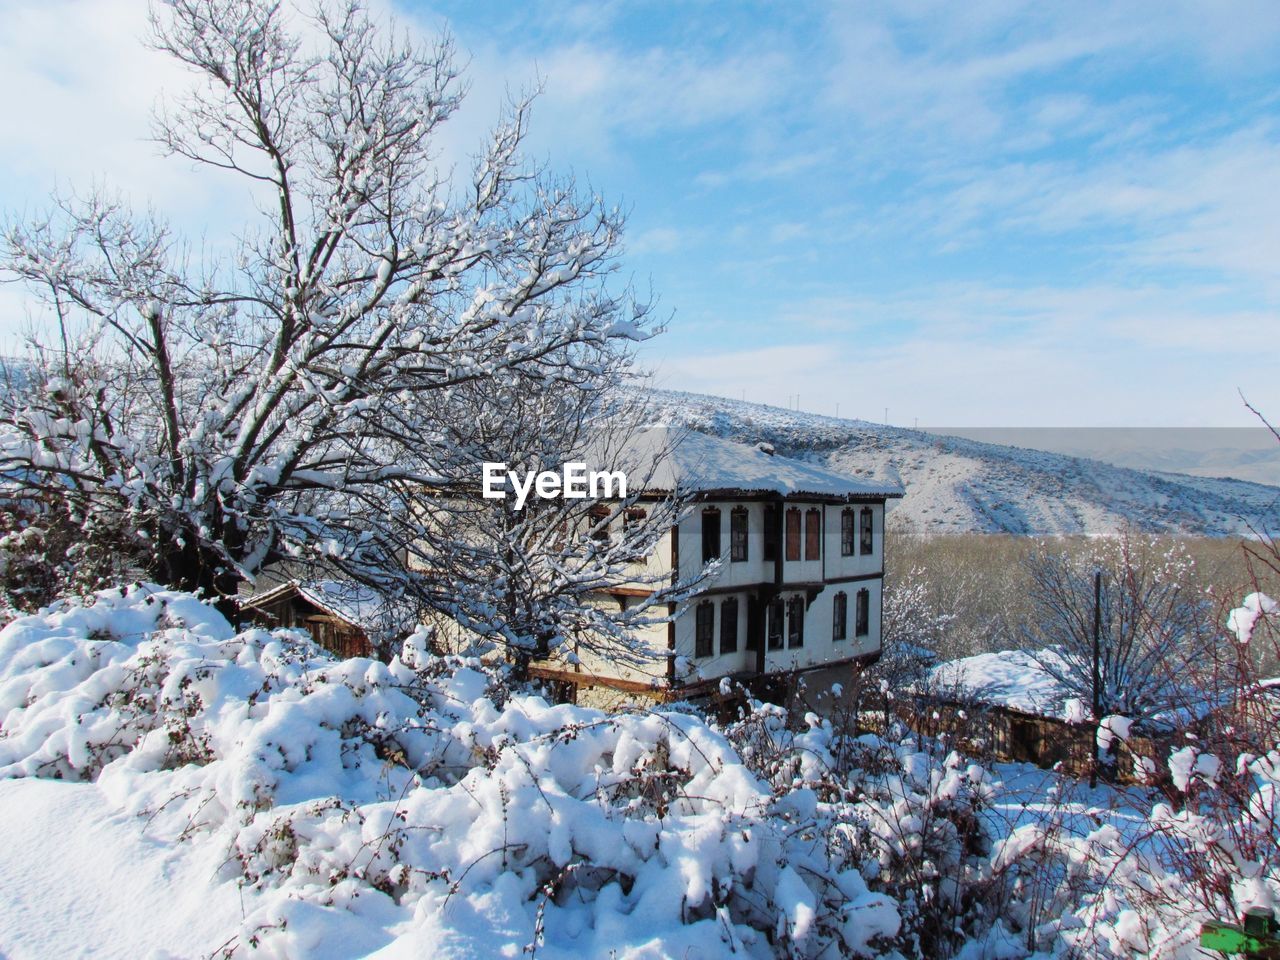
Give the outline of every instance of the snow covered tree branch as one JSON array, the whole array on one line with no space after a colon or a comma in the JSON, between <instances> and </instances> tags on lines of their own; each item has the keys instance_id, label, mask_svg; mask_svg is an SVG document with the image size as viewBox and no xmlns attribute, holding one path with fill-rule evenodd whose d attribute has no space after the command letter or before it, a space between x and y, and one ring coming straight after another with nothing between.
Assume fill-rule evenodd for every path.
<instances>
[{"instance_id":1,"label":"snow covered tree branch","mask_svg":"<svg viewBox=\"0 0 1280 960\"><path fill-rule=\"evenodd\" d=\"M520 157L531 103L514 102L466 177L450 177L437 166L437 133L463 99L450 41L430 46L377 26L355 0L301 14L262 0L167 0L152 8L152 44L191 69L201 85L156 114L154 137L167 153L246 180L262 202L257 224L197 257L160 218L136 214L107 193L58 198L48 216L6 224L0 237L0 277L24 283L47 309L50 324L33 345L31 387L11 402L0 447L0 471L33 494L58 497L72 516L119 515L136 534L129 548L147 573L169 584L225 597L274 559L327 557L353 573L410 586L417 575L404 562L410 496L428 486L468 479L449 473L474 464L456 453L468 440L442 413L459 410L459 397L505 399L526 393L572 391L589 406L630 364L629 344L652 334L648 304L611 285L623 223L621 215L571 182L528 167Z\"/></svg>"}]
</instances>

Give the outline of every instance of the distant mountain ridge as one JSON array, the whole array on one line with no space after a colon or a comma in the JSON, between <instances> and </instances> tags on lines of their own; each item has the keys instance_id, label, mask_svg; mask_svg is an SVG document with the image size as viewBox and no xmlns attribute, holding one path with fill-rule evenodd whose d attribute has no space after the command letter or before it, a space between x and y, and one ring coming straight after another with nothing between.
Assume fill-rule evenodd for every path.
<instances>
[{"instance_id":1,"label":"distant mountain ridge","mask_svg":"<svg viewBox=\"0 0 1280 960\"><path fill-rule=\"evenodd\" d=\"M724 398L666 390L647 391L656 414L671 423L742 442L768 441L783 455L815 461L858 477L895 480L905 487L906 495L890 514L890 526L939 533L975 532L1037 535L1113 533L1128 524L1140 530L1184 535L1247 536L1254 530L1280 528L1280 487L1233 479L1214 479L1120 467L1089 459L790 410Z\"/></svg>"}]
</instances>

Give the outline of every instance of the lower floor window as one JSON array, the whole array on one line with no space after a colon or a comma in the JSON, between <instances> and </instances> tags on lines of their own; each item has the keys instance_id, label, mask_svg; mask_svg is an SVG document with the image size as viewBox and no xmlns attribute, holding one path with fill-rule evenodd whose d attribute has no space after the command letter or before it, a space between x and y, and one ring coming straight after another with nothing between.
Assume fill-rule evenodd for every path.
<instances>
[{"instance_id":1,"label":"lower floor window","mask_svg":"<svg viewBox=\"0 0 1280 960\"><path fill-rule=\"evenodd\" d=\"M788 606L788 648L794 648L803 647L803 636L804 602L802 597L791 597Z\"/></svg>"},{"instance_id":2,"label":"lower floor window","mask_svg":"<svg viewBox=\"0 0 1280 960\"><path fill-rule=\"evenodd\" d=\"M869 632L869 590L862 589L857 592L856 599L855 633L857 637L867 636Z\"/></svg>"},{"instance_id":3,"label":"lower floor window","mask_svg":"<svg viewBox=\"0 0 1280 960\"><path fill-rule=\"evenodd\" d=\"M701 658L713 656L714 651L713 647L714 639L714 607L712 603L703 601L696 609L695 632L695 657Z\"/></svg>"},{"instance_id":4,"label":"lower floor window","mask_svg":"<svg viewBox=\"0 0 1280 960\"><path fill-rule=\"evenodd\" d=\"M767 636L767 647L772 650L783 648L783 625L785 617L783 600L779 598L771 603L769 610Z\"/></svg>"},{"instance_id":5,"label":"lower floor window","mask_svg":"<svg viewBox=\"0 0 1280 960\"><path fill-rule=\"evenodd\" d=\"M835 642L847 639L847 593L840 591L835 594L833 602L833 633L832 637Z\"/></svg>"},{"instance_id":6,"label":"lower floor window","mask_svg":"<svg viewBox=\"0 0 1280 960\"><path fill-rule=\"evenodd\" d=\"M729 597L721 603L720 654L735 653L738 648L738 601L736 597Z\"/></svg>"}]
</instances>

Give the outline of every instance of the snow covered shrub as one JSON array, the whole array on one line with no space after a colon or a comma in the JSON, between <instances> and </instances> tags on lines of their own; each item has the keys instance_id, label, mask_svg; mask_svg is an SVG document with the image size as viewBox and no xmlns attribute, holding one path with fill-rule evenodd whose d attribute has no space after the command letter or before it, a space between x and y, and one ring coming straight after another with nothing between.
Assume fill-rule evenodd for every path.
<instances>
[{"instance_id":1,"label":"snow covered shrub","mask_svg":"<svg viewBox=\"0 0 1280 960\"><path fill-rule=\"evenodd\" d=\"M130 557L126 537L122 535L114 518L103 515L91 515L76 520L48 499L15 496L0 494L0 619L15 612L31 612L63 595L91 591L118 581L127 573Z\"/></svg>"},{"instance_id":2,"label":"snow covered shrub","mask_svg":"<svg viewBox=\"0 0 1280 960\"><path fill-rule=\"evenodd\" d=\"M871 896L897 903L898 923L882 943L911 958L949 957L967 938L987 928L994 919L984 864L990 844L982 819L995 787L986 771L933 741L895 740L855 732L808 713L803 730L790 729L780 707L754 703L752 712L727 732L747 764L772 785L780 811L790 811L795 827L825 838L822 854L826 871L837 876L856 875Z\"/></svg>"},{"instance_id":3,"label":"snow covered shrub","mask_svg":"<svg viewBox=\"0 0 1280 960\"><path fill-rule=\"evenodd\" d=\"M992 792L989 776L981 766L966 763L958 754L935 747L922 751L909 742L893 744L867 737L846 779L856 801L848 819L861 827L862 872L874 889L892 896L898 903L903 925L895 944L907 957L949 957L964 941L993 922L982 864L989 842L980 819Z\"/></svg>"},{"instance_id":4,"label":"snow covered shrub","mask_svg":"<svg viewBox=\"0 0 1280 960\"><path fill-rule=\"evenodd\" d=\"M0 775L92 779L116 807L141 816L154 839L207 845L222 852L217 882L238 885L247 893L245 924L223 953L255 950L263 956L298 956L348 937L353 955L369 951L369 930L407 924L424 947L447 942L459 952L488 956L496 937L544 956L599 956L655 942L668 954L820 957L870 954L899 928L893 900L868 888L861 865L834 834L830 803L802 782L780 792L750 770L726 738L697 716L677 711L608 715L523 694L477 662L430 656L419 633L390 664L359 658L336 661L303 637L286 631L234 631L217 612L189 596L144 586L56 606L9 624L0 634Z\"/></svg>"},{"instance_id":5,"label":"snow covered shrub","mask_svg":"<svg viewBox=\"0 0 1280 960\"><path fill-rule=\"evenodd\" d=\"M1194 958L1202 956L1196 945L1199 924L1207 920L1237 922L1250 906L1274 911L1280 900L1280 748L1277 705L1265 684L1250 679L1249 656L1195 664L1194 674L1230 677L1233 687L1222 686L1183 708L1192 719L1178 741L1154 758L1149 780L1162 782L1166 797L1151 805L1150 794L1130 796L1132 822L1126 829L1093 806L1073 811L1069 799L1060 795L1045 805L1055 813L1015 827L997 847L992 867L1004 875L1013 894L1005 917L1030 931L1027 945L1108 957ZM1245 645L1252 640L1252 626L1267 604L1254 596L1224 617L1229 629ZM1122 742L1131 735L1125 718L1108 717L1102 728L1108 739Z\"/></svg>"}]
</instances>

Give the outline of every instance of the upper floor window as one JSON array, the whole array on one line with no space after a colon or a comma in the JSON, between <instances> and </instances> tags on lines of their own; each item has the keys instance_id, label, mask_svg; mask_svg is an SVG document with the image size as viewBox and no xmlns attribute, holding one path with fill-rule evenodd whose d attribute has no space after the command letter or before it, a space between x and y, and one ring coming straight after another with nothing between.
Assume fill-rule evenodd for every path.
<instances>
[{"instance_id":1,"label":"upper floor window","mask_svg":"<svg viewBox=\"0 0 1280 960\"><path fill-rule=\"evenodd\" d=\"M777 559L779 543L779 507L775 504L766 504L763 511L763 559L767 561L773 561Z\"/></svg>"},{"instance_id":2,"label":"upper floor window","mask_svg":"<svg viewBox=\"0 0 1280 960\"><path fill-rule=\"evenodd\" d=\"M749 513L745 507L738 507L731 510L731 527L730 556L731 562L748 561L748 543Z\"/></svg>"},{"instance_id":3,"label":"upper floor window","mask_svg":"<svg viewBox=\"0 0 1280 960\"><path fill-rule=\"evenodd\" d=\"M805 561L818 561L821 556L821 542L822 512L816 508L811 508L805 512Z\"/></svg>"},{"instance_id":4,"label":"upper floor window","mask_svg":"<svg viewBox=\"0 0 1280 960\"><path fill-rule=\"evenodd\" d=\"M588 515L591 526L590 535L592 539L603 544L608 544L610 540L610 529L611 511L607 506L597 505L590 508Z\"/></svg>"},{"instance_id":5,"label":"upper floor window","mask_svg":"<svg viewBox=\"0 0 1280 960\"><path fill-rule=\"evenodd\" d=\"M869 635L869 590L864 588L859 590L856 595L855 632L856 636L860 637Z\"/></svg>"},{"instance_id":6,"label":"upper floor window","mask_svg":"<svg viewBox=\"0 0 1280 960\"><path fill-rule=\"evenodd\" d=\"M871 508L865 507L861 510L860 519L860 552L863 556L873 553L873 514Z\"/></svg>"},{"instance_id":7,"label":"upper floor window","mask_svg":"<svg viewBox=\"0 0 1280 960\"><path fill-rule=\"evenodd\" d=\"M709 601L703 601L696 607L695 624L695 657L701 658L713 656L714 651L714 605Z\"/></svg>"},{"instance_id":8,"label":"upper floor window","mask_svg":"<svg viewBox=\"0 0 1280 960\"><path fill-rule=\"evenodd\" d=\"M783 648L783 628L785 617L784 600L777 598L770 604L767 627L767 648L772 650Z\"/></svg>"},{"instance_id":9,"label":"upper floor window","mask_svg":"<svg viewBox=\"0 0 1280 960\"><path fill-rule=\"evenodd\" d=\"M721 654L735 653L738 648L738 598L730 596L721 603L720 640L720 650Z\"/></svg>"},{"instance_id":10,"label":"upper floor window","mask_svg":"<svg viewBox=\"0 0 1280 960\"><path fill-rule=\"evenodd\" d=\"M644 520L647 514L645 510L641 508L629 508L623 512L623 529L624 535L628 533Z\"/></svg>"},{"instance_id":11,"label":"upper floor window","mask_svg":"<svg viewBox=\"0 0 1280 960\"><path fill-rule=\"evenodd\" d=\"M834 595L833 604L833 640L838 641L847 639L847 593L840 591Z\"/></svg>"},{"instance_id":12,"label":"upper floor window","mask_svg":"<svg viewBox=\"0 0 1280 960\"><path fill-rule=\"evenodd\" d=\"M848 507L841 512L841 556L854 556L856 551L856 514L854 509Z\"/></svg>"},{"instance_id":13,"label":"upper floor window","mask_svg":"<svg viewBox=\"0 0 1280 960\"><path fill-rule=\"evenodd\" d=\"M786 510L785 539L785 560L790 561L799 561L801 557L800 539L801 531L801 515L799 509L793 507Z\"/></svg>"},{"instance_id":14,"label":"upper floor window","mask_svg":"<svg viewBox=\"0 0 1280 960\"><path fill-rule=\"evenodd\" d=\"M720 532L720 511L715 508L706 508L702 514L702 558L704 564L713 560L718 559L721 555Z\"/></svg>"},{"instance_id":15,"label":"upper floor window","mask_svg":"<svg viewBox=\"0 0 1280 960\"><path fill-rule=\"evenodd\" d=\"M793 596L788 603L788 648L798 648L803 646L804 606L804 599L799 596Z\"/></svg>"}]
</instances>

